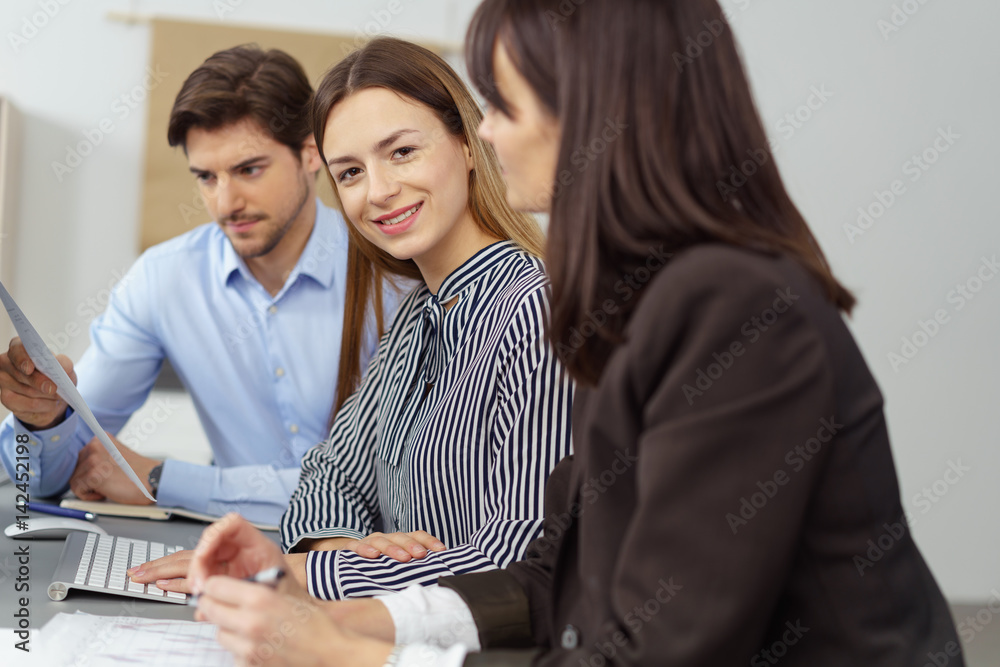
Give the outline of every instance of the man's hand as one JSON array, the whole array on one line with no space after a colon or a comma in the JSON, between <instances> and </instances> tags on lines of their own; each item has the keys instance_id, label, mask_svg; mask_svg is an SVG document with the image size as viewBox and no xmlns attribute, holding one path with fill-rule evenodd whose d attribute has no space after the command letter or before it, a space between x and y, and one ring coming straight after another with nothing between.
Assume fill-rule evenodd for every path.
<instances>
[{"instance_id":1,"label":"man's hand","mask_svg":"<svg viewBox=\"0 0 1000 667\"><path fill-rule=\"evenodd\" d=\"M304 540L298 544L295 551L344 550L350 550L364 557L372 559L385 555L400 562L408 562L415 558L419 559L426 557L429 551L443 551L447 548L442 542L425 531L415 531L407 533L400 532L387 534L376 532L359 540L345 537Z\"/></svg>"},{"instance_id":2,"label":"man's hand","mask_svg":"<svg viewBox=\"0 0 1000 667\"><path fill-rule=\"evenodd\" d=\"M12 412L16 418L32 430L41 430L54 427L62 422L68 405L56 393L56 383L36 369L19 338L13 338L10 343L8 351L0 355L0 402ZM72 361L64 355L58 355L57 359L75 384L76 380Z\"/></svg>"},{"instance_id":3,"label":"man's hand","mask_svg":"<svg viewBox=\"0 0 1000 667\"><path fill-rule=\"evenodd\" d=\"M106 498L112 501L127 504L145 505L152 504L117 465L99 440L95 437L80 451L76 468L70 480L70 489L82 500L98 500ZM108 434L111 439L147 489L151 492L148 481L150 471L162 462L138 454Z\"/></svg>"}]
</instances>

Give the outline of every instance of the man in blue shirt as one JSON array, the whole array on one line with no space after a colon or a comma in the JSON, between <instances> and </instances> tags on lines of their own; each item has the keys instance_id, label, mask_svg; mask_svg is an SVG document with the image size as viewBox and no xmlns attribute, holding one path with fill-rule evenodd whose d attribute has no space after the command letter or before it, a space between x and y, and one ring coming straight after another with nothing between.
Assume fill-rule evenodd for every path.
<instances>
[{"instance_id":1,"label":"man in blue shirt","mask_svg":"<svg viewBox=\"0 0 1000 667\"><path fill-rule=\"evenodd\" d=\"M91 345L74 369L68 357L60 358L104 428L116 434L147 398L164 359L168 358L191 395L212 447L214 466L147 458L119 443L120 450L160 503L217 515L236 510L252 521L277 524L297 483L302 454L325 437L336 386L342 335L348 239L343 216L316 200L315 177L322 164L309 126L307 105L313 90L299 64L285 53L239 46L213 55L187 79L175 101L168 129L169 144L183 147L213 222L147 250L114 290L106 311L91 324ZM0 454L9 473L14 474L15 435L28 436L32 495L59 495L70 487L78 497L144 505L149 502L115 465L92 433L55 393L53 383L34 368L17 338L0 358L0 401L13 412L0 428ZM366 354L373 352L378 339L373 326L366 326Z\"/></svg>"}]
</instances>

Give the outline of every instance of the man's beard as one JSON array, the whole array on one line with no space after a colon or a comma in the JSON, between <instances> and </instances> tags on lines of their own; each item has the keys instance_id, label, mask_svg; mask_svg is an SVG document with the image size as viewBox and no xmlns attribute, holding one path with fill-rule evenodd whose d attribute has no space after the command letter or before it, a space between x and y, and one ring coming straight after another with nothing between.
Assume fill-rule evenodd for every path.
<instances>
[{"instance_id":1,"label":"man's beard","mask_svg":"<svg viewBox=\"0 0 1000 667\"><path fill-rule=\"evenodd\" d=\"M302 194L301 199L293 212L284 223L271 229L270 233L257 248L242 251L233 243L234 248L243 260L263 256L274 250L284 237L289 230L296 219L298 218L309 199L309 193L308 184L303 180L301 190ZM260 222L267 222L266 218Z\"/></svg>"}]
</instances>

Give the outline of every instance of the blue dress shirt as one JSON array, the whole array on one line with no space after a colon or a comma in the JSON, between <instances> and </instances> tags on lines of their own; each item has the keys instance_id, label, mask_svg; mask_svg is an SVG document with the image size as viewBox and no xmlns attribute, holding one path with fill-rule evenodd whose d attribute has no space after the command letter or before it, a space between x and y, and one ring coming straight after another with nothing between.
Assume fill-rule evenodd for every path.
<instances>
[{"instance_id":1,"label":"blue dress shirt","mask_svg":"<svg viewBox=\"0 0 1000 667\"><path fill-rule=\"evenodd\" d=\"M325 436L336 385L343 321L348 239L343 216L318 202L316 223L304 251L280 292L272 297L252 275L216 223L207 224L146 251L114 289L106 310L91 323L91 345L75 367L81 393L105 430L118 434L133 412L145 403L165 357L169 359L191 396L212 448L215 465L200 465L168 459L163 466L157 503L218 515L235 510L254 522L277 524L298 482L301 457ZM7 472L14 473L15 434L30 436L31 495L50 496L65 492L80 450L94 435L77 415L70 413L66 420L52 429L31 432L10 415L0 427L0 450ZM378 344L371 326L362 369Z\"/></svg>"}]
</instances>

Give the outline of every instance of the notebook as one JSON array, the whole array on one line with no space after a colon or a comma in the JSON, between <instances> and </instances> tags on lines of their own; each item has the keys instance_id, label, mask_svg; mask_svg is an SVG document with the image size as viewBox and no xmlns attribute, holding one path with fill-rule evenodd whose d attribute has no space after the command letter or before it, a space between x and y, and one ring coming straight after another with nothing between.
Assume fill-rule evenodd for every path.
<instances>
[{"instance_id":1,"label":"notebook","mask_svg":"<svg viewBox=\"0 0 1000 667\"><path fill-rule=\"evenodd\" d=\"M91 512L99 515L158 520L168 520L174 515L206 522L214 522L221 517L181 508L156 505L134 505L114 503L106 500L98 501L87 501L74 498L65 498L60 503L61 507ZM274 525L251 522L257 529L269 531L278 531L278 526Z\"/></svg>"}]
</instances>

